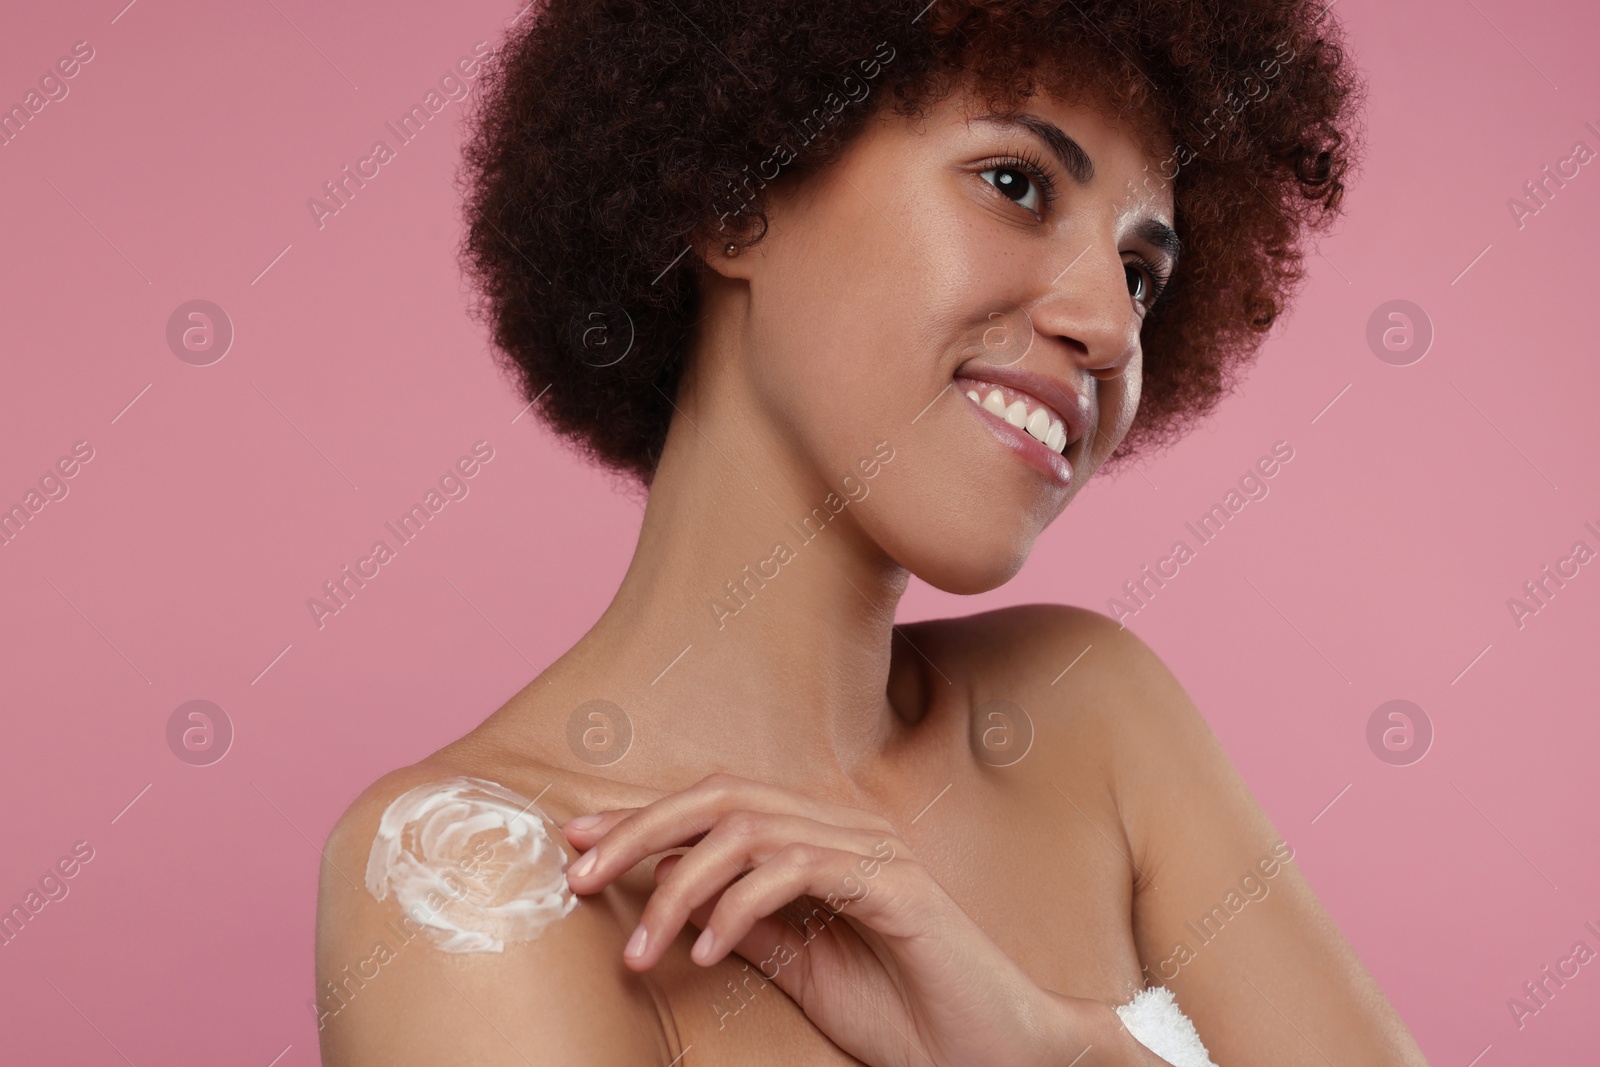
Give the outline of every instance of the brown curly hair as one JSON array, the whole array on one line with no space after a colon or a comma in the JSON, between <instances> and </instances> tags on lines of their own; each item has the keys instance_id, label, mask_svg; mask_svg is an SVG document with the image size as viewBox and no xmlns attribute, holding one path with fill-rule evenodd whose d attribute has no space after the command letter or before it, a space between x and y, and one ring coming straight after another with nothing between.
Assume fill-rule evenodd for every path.
<instances>
[{"instance_id":1,"label":"brown curly hair","mask_svg":"<svg viewBox=\"0 0 1600 1067\"><path fill-rule=\"evenodd\" d=\"M757 0L545 0L485 63L462 162L466 226L461 265L481 297L474 310L489 324L497 358L553 428L591 458L649 484L663 447L696 307L691 233L752 244L765 232L761 176L807 174L833 161L878 105L912 118L925 113L967 78L980 95L1003 109L1038 91L1089 104L1126 123L1152 153L1168 150L1159 177L1172 179L1182 261L1143 327L1143 388L1136 420L1106 469L1148 447L1165 448L1226 396L1301 283L1307 235L1333 223L1362 138L1357 125L1363 88L1327 7L1288 0L936 0L929 4L850 0L781 4ZM871 106L852 105L864 84L881 98Z\"/></svg>"}]
</instances>

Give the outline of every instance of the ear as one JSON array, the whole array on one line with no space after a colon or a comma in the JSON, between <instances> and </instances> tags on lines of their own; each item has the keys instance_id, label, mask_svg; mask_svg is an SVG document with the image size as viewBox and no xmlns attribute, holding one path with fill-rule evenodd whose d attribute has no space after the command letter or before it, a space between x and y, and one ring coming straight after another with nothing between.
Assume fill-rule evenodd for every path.
<instances>
[{"instance_id":1,"label":"ear","mask_svg":"<svg viewBox=\"0 0 1600 1067\"><path fill-rule=\"evenodd\" d=\"M755 250L759 243L759 236L765 230L760 219L753 219L748 216L728 216L720 219L715 219L696 228L690 242L695 254L710 271L727 278L749 278Z\"/></svg>"}]
</instances>

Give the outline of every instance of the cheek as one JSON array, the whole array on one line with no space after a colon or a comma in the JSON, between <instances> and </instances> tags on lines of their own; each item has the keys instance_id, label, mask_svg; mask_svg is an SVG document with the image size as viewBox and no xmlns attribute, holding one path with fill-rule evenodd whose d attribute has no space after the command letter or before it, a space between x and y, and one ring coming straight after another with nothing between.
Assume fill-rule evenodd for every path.
<instances>
[{"instance_id":1,"label":"cheek","mask_svg":"<svg viewBox=\"0 0 1600 1067\"><path fill-rule=\"evenodd\" d=\"M824 447L828 442L853 442L880 420L874 418L873 396L882 396L883 349L891 339L883 336L882 316L875 310L873 293L817 289L814 278L786 290L762 309L751 351L751 384L765 416L787 434L821 450L812 457L819 462L830 455Z\"/></svg>"},{"instance_id":2,"label":"cheek","mask_svg":"<svg viewBox=\"0 0 1600 1067\"><path fill-rule=\"evenodd\" d=\"M1099 408L1099 430L1092 453L1095 467L1103 463L1126 436L1136 416L1142 389L1142 350L1127 363L1123 374L1117 378L1097 382L1097 401Z\"/></svg>"},{"instance_id":3,"label":"cheek","mask_svg":"<svg viewBox=\"0 0 1600 1067\"><path fill-rule=\"evenodd\" d=\"M1142 353L1131 361L1125 374L1119 379L1120 388L1118 412L1119 439L1127 432L1135 418L1142 393Z\"/></svg>"},{"instance_id":4,"label":"cheek","mask_svg":"<svg viewBox=\"0 0 1600 1067\"><path fill-rule=\"evenodd\" d=\"M844 219L841 224L819 227L781 253L784 259L763 290L755 293L755 319L751 340L753 385L768 415L813 445L815 459L847 471L879 440L895 440L950 379L936 323L942 319L940 293L919 271L919 257L893 254L898 237L857 231L846 241L851 225Z\"/></svg>"},{"instance_id":5,"label":"cheek","mask_svg":"<svg viewBox=\"0 0 1600 1067\"><path fill-rule=\"evenodd\" d=\"M1060 495L1041 491L1040 476L995 441L968 400L951 391L943 395L915 425L908 425L892 440L896 453L871 484L873 490L854 515L871 539L891 557L921 580L946 592L964 595L990 591L1014 577L1026 561L1035 540L1066 503Z\"/></svg>"}]
</instances>

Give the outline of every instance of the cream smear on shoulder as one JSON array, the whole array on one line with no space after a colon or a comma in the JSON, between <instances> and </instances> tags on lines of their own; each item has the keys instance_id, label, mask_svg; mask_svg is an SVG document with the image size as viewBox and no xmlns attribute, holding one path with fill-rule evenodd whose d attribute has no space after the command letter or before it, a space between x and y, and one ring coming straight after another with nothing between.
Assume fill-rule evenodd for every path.
<instances>
[{"instance_id":1,"label":"cream smear on shoulder","mask_svg":"<svg viewBox=\"0 0 1600 1067\"><path fill-rule=\"evenodd\" d=\"M536 939L548 925L570 913L579 903L566 882L566 854L546 828L547 817L528 799L490 780L454 777L414 787L397 797L383 813L367 862L365 881L368 891L380 902L392 894L407 917L424 929L438 949L450 952L502 952L506 944Z\"/></svg>"}]
</instances>

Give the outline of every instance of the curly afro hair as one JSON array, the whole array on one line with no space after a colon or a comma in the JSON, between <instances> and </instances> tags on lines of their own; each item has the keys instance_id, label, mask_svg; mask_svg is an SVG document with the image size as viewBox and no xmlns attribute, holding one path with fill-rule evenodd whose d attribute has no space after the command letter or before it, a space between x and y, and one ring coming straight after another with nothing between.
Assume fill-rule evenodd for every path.
<instances>
[{"instance_id":1,"label":"curly afro hair","mask_svg":"<svg viewBox=\"0 0 1600 1067\"><path fill-rule=\"evenodd\" d=\"M1036 91L1085 103L1124 123L1153 155L1168 150L1160 177L1171 179L1183 255L1166 291L1143 325L1143 392L1134 424L1106 468L1148 448L1163 448L1183 435L1229 391L1301 284L1308 237L1334 221L1362 138L1357 123L1364 89L1327 7L1292 0L934 0L931 4L852 0L776 4L764 0L543 0L485 64L463 158L466 230L461 261L480 298L475 310L490 328L497 358L552 427L590 458L649 485L664 444L696 308L692 235L752 244L766 231L761 180L776 159L786 175L802 176L833 161L879 106L914 119L966 82L997 108L1020 104ZM843 102L864 99L864 84L879 98L870 106Z\"/></svg>"}]
</instances>

